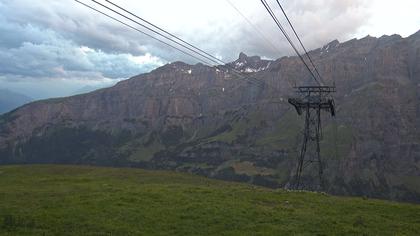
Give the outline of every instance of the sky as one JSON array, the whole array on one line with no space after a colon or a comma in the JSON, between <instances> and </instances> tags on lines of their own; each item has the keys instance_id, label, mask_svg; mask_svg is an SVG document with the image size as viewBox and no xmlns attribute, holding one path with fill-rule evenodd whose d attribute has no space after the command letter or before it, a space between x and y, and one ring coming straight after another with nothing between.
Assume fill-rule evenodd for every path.
<instances>
[{"instance_id":1,"label":"sky","mask_svg":"<svg viewBox=\"0 0 420 236\"><path fill-rule=\"evenodd\" d=\"M195 65L198 61L123 25L113 21L71 0L0 0L0 87L24 94L35 99L66 96L102 87L110 86L122 80L138 74L145 73L167 63L175 61L184 61ZM240 52L272 59L292 54L292 50L267 13L259 0L137 0L112 0L117 4L221 59L227 62L235 60ZM384 35L399 34L406 37L420 30L420 0L280 0L307 49L315 49L337 39L341 42L370 35L377 37ZM285 27L286 23L275 0L267 0ZM100 6L89 0L80 1L102 10ZM123 21L143 30L144 29L123 18ZM109 5L105 0L97 0L98 2Z\"/></svg>"}]
</instances>

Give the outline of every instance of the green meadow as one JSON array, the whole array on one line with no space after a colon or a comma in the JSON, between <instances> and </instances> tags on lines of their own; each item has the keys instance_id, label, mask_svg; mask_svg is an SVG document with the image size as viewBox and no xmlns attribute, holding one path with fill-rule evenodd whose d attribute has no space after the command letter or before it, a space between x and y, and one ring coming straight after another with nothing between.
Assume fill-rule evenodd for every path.
<instances>
[{"instance_id":1,"label":"green meadow","mask_svg":"<svg viewBox=\"0 0 420 236\"><path fill-rule=\"evenodd\" d=\"M420 205L361 198L333 196L321 193L289 191L279 189L275 190L246 184L215 180L188 174L163 171L153 171L138 169L51 165L27 165L23 166L0 166L0 235L420 235Z\"/></svg>"}]
</instances>

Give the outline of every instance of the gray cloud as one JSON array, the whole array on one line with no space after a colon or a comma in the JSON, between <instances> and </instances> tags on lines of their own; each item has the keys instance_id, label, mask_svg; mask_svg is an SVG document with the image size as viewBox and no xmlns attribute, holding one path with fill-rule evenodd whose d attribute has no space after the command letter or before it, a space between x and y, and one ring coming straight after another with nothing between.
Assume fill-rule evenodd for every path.
<instances>
[{"instance_id":1,"label":"gray cloud","mask_svg":"<svg viewBox=\"0 0 420 236\"><path fill-rule=\"evenodd\" d=\"M368 10L369 8L369 2L360 0L314 0L286 1L282 0L283 5L294 26L305 45L307 49L314 49L320 47L333 40L337 39L341 41L347 40L355 36L358 30L369 18ZM262 6L257 6L249 15L249 17L257 28L279 49L275 51L263 40L257 34L253 28L243 20L241 30L237 31L232 40L232 44L227 44L225 48L226 50L234 43L233 47L237 50L246 50L252 54L263 55L272 58L277 58L286 55L292 55L292 49L271 18ZM290 29L286 20L283 16L275 0L270 0L269 4L274 9L277 16L292 38L295 39L293 33ZM239 0L230 0L239 8L241 5ZM294 44L298 45L297 39ZM235 12L240 19L239 14Z\"/></svg>"},{"instance_id":2,"label":"gray cloud","mask_svg":"<svg viewBox=\"0 0 420 236\"><path fill-rule=\"evenodd\" d=\"M202 2L194 4L189 0L179 1L179 9L175 9L166 16L163 26L204 49L229 60L234 59L240 51L276 58L291 52L290 47L267 14L259 1L249 2L231 0L270 40L280 49L280 53L269 47L245 21L223 0L217 0L212 4ZM150 52L168 60L175 60L182 59L192 62L194 61L142 35L89 10L71 0L32 1L28 0L19 0L3 3L0 9L9 20L23 24L30 22L55 31L78 44L101 50L108 53L127 53L138 55ZM335 39L346 39L350 35L354 34L367 18L367 8L361 0L305 0L301 1L283 1L287 11L308 48L315 48ZM148 16L146 10L157 10L152 3L136 3L125 1L115 1L125 6L133 6L133 12ZM191 11L206 11L212 12L215 17L199 25L189 24L185 26L185 21L202 21ZM183 9L183 7L199 7L203 4L207 9L202 8L194 9ZM275 1L270 0L272 7L278 10ZM156 3L165 6L168 2L161 0ZM207 17L212 15L203 13ZM159 17L155 22L160 22Z\"/></svg>"},{"instance_id":3,"label":"gray cloud","mask_svg":"<svg viewBox=\"0 0 420 236\"><path fill-rule=\"evenodd\" d=\"M18 0L8 2L0 3L0 11L7 22L23 26L29 29L28 25L34 25L40 28L51 30L79 45L83 45L110 53L129 53L135 55L142 55L152 50L154 46L151 39L127 28L85 8L79 5L74 1L68 0L32 1L28 0ZM31 35L31 32L24 32L14 31L21 35ZM29 38L30 41L35 38Z\"/></svg>"},{"instance_id":4,"label":"gray cloud","mask_svg":"<svg viewBox=\"0 0 420 236\"><path fill-rule=\"evenodd\" d=\"M9 78L21 78L26 76L32 78L88 78L92 76L92 72L99 72L103 77L112 78L126 78L141 73L149 71L157 66L162 65L163 61L147 53L141 56L135 56L125 53L106 53L100 49L93 49L79 45L50 29L43 29L38 26L30 24L22 24L14 22L10 22L1 17L0 20L0 29L2 33L0 52L0 75L8 75Z\"/></svg>"}]
</instances>

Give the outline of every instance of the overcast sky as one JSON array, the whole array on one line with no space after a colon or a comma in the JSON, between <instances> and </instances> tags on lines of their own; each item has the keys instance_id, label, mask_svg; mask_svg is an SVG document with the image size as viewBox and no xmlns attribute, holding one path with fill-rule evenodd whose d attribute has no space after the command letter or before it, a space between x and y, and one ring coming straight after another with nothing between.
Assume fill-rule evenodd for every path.
<instances>
[{"instance_id":1,"label":"overcast sky","mask_svg":"<svg viewBox=\"0 0 420 236\"><path fill-rule=\"evenodd\" d=\"M168 62L182 60L193 64L197 61L143 35L90 10L72 0L0 0L0 88L5 88L37 98L69 95L77 91L111 85L120 80L149 71ZM220 58L225 61L235 60L241 51L251 55L258 55L268 58L276 58L291 54L291 49L261 4L260 0L140 0L136 1L114 0L114 2ZM399 34L405 37L420 30L420 0L280 0L307 48L314 49L336 39L342 42L354 38L361 38L368 34L379 37L385 34ZM280 12L275 0L267 0L280 16ZM91 1L80 0L88 4L100 8ZM104 0L97 0L105 4Z\"/></svg>"}]
</instances>

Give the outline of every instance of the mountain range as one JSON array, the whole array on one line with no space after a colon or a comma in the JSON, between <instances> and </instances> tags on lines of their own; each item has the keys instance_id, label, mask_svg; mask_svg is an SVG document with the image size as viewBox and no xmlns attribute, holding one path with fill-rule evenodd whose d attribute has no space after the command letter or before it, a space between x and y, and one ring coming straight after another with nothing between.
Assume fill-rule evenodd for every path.
<instances>
[{"instance_id":1,"label":"mountain range","mask_svg":"<svg viewBox=\"0 0 420 236\"><path fill-rule=\"evenodd\" d=\"M302 136L303 120L287 102L287 98L294 96L294 86L313 84L313 80L302 65L298 57L285 57L275 60L263 60L257 56L249 57L242 52L237 60L221 67L211 67L201 64L190 65L182 62L169 63L148 73L135 76L112 87L70 97L37 101L0 116L0 163L52 163L142 167L154 169L168 169L194 173L214 178L247 182L275 188L289 186L293 176ZM337 117L333 118L323 113L323 140L321 144L321 154L326 164L325 171L326 191L335 194L365 196L398 200L420 202L420 31L406 38L396 35L355 39L341 43L335 40L309 53L323 78L323 83L336 86L335 100ZM314 178L310 168L303 177L308 184ZM253 80L240 77L232 71L233 66ZM256 86L251 80L260 81L263 86Z\"/></svg>"}]
</instances>

